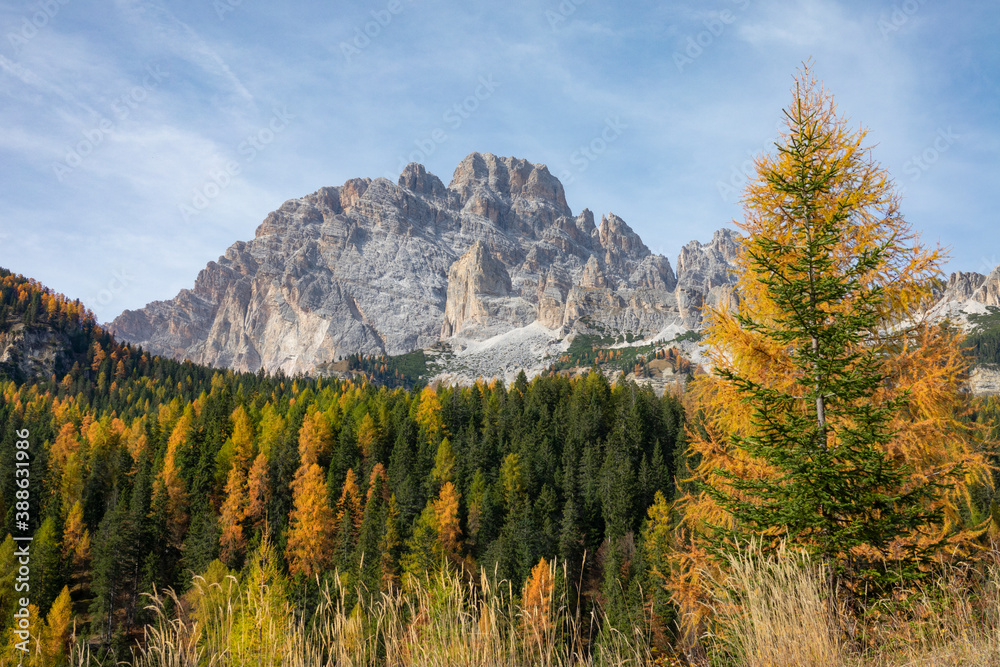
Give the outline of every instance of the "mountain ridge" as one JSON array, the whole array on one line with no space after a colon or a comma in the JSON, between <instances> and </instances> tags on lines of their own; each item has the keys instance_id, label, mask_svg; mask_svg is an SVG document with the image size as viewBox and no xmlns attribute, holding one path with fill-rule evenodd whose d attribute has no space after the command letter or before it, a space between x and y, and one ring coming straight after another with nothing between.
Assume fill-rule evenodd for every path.
<instances>
[{"instance_id":1,"label":"mountain ridge","mask_svg":"<svg viewBox=\"0 0 1000 667\"><path fill-rule=\"evenodd\" d=\"M459 162L448 185L417 162L406 165L395 184L385 178L356 178L286 202L266 216L250 241L237 241L199 273L192 288L181 290L176 297L122 313L106 327L119 338L171 358L242 371L311 373L349 355L398 355L444 343L452 350L482 357L463 374L446 373L441 377L472 379L483 372L510 375L523 367L538 373L580 333L650 342L669 340L686 331L700 331L706 306L737 304L732 271L741 237L731 228L717 230L709 242L691 241L682 247L675 263L651 250L623 219L609 211L598 222L588 207L573 215L559 180L542 163L475 152ZM1000 266L989 274L954 272L931 312L934 317L951 317L968 327L968 316L1000 306ZM697 359L697 344L689 340L684 350ZM508 347L486 353L490 344Z\"/></svg>"},{"instance_id":2,"label":"mountain ridge","mask_svg":"<svg viewBox=\"0 0 1000 667\"><path fill-rule=\"evenodd\" d=\"M357 178L284 203L264 219L251 241L237 241L199 273L192 289L182 290L176 297L122 313L107 326L117 336L161 355L240 370L304 372L348 354L398 354L430 346L443 339L482 340L537 321L562 339L576 331L595 329L651 336L668 327L696 328L704 305L726 299L731 277L724 259L735 256L737 234L721 231L708 244L688 243L678 260L696 270L676 275L668 258L653 253L623 219L610 212L597 223L589 208L575 215L567 204L562 184L542 165L515 158L473 152L458 165L448 186L419 164L406 165L398 180ZM475 247L476 256L462 260Z\"/></svg>"}]
</instances>

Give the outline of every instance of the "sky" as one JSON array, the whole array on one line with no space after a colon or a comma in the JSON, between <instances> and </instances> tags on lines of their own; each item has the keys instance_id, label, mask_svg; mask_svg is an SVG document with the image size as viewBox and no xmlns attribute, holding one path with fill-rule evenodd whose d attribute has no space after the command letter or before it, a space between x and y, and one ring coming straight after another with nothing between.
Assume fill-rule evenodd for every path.
<instances>
[{"instance_id":1,"label":"sky","mask_svg":"<svg viewBox=\"0 0 1000 667\"><path fill-rule=\"evenodd\" d=\"M395 179L408 161L420 162L447 184L461 159L475 150L546 165L563 183L571 210L620 215L652 249L674 262L681 247L743 217L739 202L753 156L772 150L796 71L806 59L852 125L867 128L875 157L890 171L903 195L902 213L925 242L949 248L947 270L988 271L1000 262L1000 220L993 201L1000 188L1000 3L991 1L703 0L613 3L594 0L508 0L504 2L409 0L268 3L257 0L144 1L4 0L0 10L0 266L31 277L93 309L101 322L192 286L199 271L236 240L249 240L266 215L286 201L358 177Z\"/></svg>"}]
</instances>

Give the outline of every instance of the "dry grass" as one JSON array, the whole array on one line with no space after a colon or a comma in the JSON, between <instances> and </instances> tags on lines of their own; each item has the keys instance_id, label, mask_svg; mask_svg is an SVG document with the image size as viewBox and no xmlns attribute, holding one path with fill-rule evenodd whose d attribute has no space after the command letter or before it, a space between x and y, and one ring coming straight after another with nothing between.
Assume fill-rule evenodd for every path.
<instances>
[{"instance_id":1,"label":"dry grass","mask_svg":"<svg viewBox=\"0 0 1000 667\"><path fill-rule=\"evenodd\" d=\"M557 587L542 606L522 607L519 592L507 582L495 582L484 576L473 584L452 571L419 580L411 579L404 589L372 596L344 586L338 577L322 589L320 602L307 621L264 584L239 586L234 578L211 584L196 579L195 596L180 597L168 590L149 599L157 620L146 628L146 643L125 663L141 667L298 667L355 666L416 667L476 665L482 667L677 664L652 659L648 631L640 627L624 633L606 629L596 613L583 615ZM1000 665L1000 552L993 551L991 564L950 568L935 582L869 606L860 618L846 613L844 604L828 594L827 573L790 549L766 557L752 545L729 560L729 577L716 586L713 623L704 640L710 665L722 667L924 667ZM69 660L72 667L95 667L101 662L78 649ZM191 599L208 601L196 609Z\"/></svg>"},{"instance_id":2,"label":"dry grass","mask_svg":"<svg viewBox=\"0 0 1000 667\"><path fill-rule=\"evenodd\" d=\"M713 626L705 638L711 665L737 665L749 667L821 666L826 667L926 667L1000 665L1000 567L996 562L1000 555L994 550L990 563L974 567L952 567L933 584L872 604L859 619L847 613L843 601L829 595L825 569L810 563L807 557L784 549L768 557L752 545L730 559L730 576L716 587Z\"/></svg>"},{"instance_id":3,"label":"dry grass","mask_svg":"<svg viewBox=\"0 0 1000 667\"><path fill-rule=\"evenodd\" d=\"M717 587L712 630L706 639L717 664L744 665L748 667L837 667L846 664L844 645L838 636L836 613L822 593L826 574L822 567L811 567L807 557L787 551L784 547L775 555L764 555L752 544L729 559L729 575L724 584Z\"/></svg>"},{"instance_id":4,"label":"dry grass","mask_svg":"<svg viewBox=\"0 0 1000 667\"><path fill-rule=\"evenodd\" d=\"M139 667L244 667L404 666L424 667L477 665L481 667L639 665L652 663L647 634L637 628L634 636L609 631L602 633L600 619L594 614L582 617L578 608L570 610L566 594L552 596L548 609L526 612L519 603L518 591L505 581L493 582L485 576L473 586L454 573L442 572L435 576L408 582L407 589L369 596L362 591L348 591L338 578L321 590L321 601L308 622L287 608L266 608L267 591L242 590L233 579L208 585L202 579L195 584L202 599L211 600L213 609L198 621L188 602L169 590L151 597L149 606L157 618L146 630L146 645L135 651L129 663ZM584 636L601 635L593 651L587 650ZM76 655L74 665L97 665L81 654ZM539 613L545 614L545 623L538 622Z\"/></svg>"}]
</instances>

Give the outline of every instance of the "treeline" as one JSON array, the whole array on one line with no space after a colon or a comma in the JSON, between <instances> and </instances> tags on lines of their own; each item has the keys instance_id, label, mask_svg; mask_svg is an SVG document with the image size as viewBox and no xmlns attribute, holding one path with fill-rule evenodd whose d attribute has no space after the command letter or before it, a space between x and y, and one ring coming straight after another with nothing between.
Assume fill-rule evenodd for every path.
<instances>
[{"instance_id":1,"label":"treeline","mask_svg":"<svg viewBox=\"0 0 1000 667\"><path fill-rule=\"evenodd\" d=\"M108 644L126 644L146 621L142 594L168 586L186 590L194 574L246 568L263 540L274 546L282 573L294 583L301 609L308 609L321 581L339 570L341 578L372 592L405 585L410 575L420 577L444 567L473 576L482 571L520 586L543 557L568 563L573 581L582 582L583 605L597 604L624 627L652 601L666 614L662 600L649 597L641 531L648 506L673 496L674 456L682 450L683 414L679 400L626 384L611 384L598 372L581 379L520 377L509 388L498 382L462 388L388 389L373 384L236 373L167 361L118 343L85 317L78 326L86 344L65 376L0 385L0 470L13 470L17 430L30 432L33 547L32 601L41 620L58 608L64 616L71 595L78 626ZM14 533L15 488L12 474L0 477L0 511L7 533ZM1 586L0 610L6 626L11 618L12 588ZM10 539L0 549L0 573L14 572Z\"/></svg>"},{"instance_id":2,"label":"treeline","mask_svg":"<svg viewBox=\"0 0 1000 667\"><path fill-rule=\"evenodd\" d=\"M989 313L980 315L974 314L968 318L973 327L968 336L967 343L970 353L979 363L1000 364L1000 310L991 308Z\"/></svg>"}]
</instances>

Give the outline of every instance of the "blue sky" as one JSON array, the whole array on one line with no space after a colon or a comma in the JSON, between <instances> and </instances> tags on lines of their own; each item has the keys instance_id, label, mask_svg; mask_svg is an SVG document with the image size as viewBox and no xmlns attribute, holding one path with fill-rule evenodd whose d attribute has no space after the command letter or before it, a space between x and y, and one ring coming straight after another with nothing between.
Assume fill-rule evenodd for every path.
<instances>
[{"instance_id":1,"label":"blue sky","mask_svg":"<svg viewBox=\"0 0 1000 667\"><path fill-rule=\"evenodd\" d=\"M948 269L987 271L1000 261L994 194L1000 182L1000 4L980 1L901 0L884 2L741 0L609 3L595 0L510 0L501 3L394 0L265 3L258 0L175 2L28 0L0 4L0 265L35 278L94 309L102 321L193 285L197 272L235 241L251 239L262 219L284 201L359 176L395 178L405 161L421 161L447 184L458 161L474 150L545 163L564 183L571 209L620 214L655 251L674 261L683 243L704 240L742 214L737 203L749 157L771 147L796 69L806 57L851 122L868 127L876 155L904 191L903 212L926 241L951 247Z\"/></svg>"}]
</instances>

